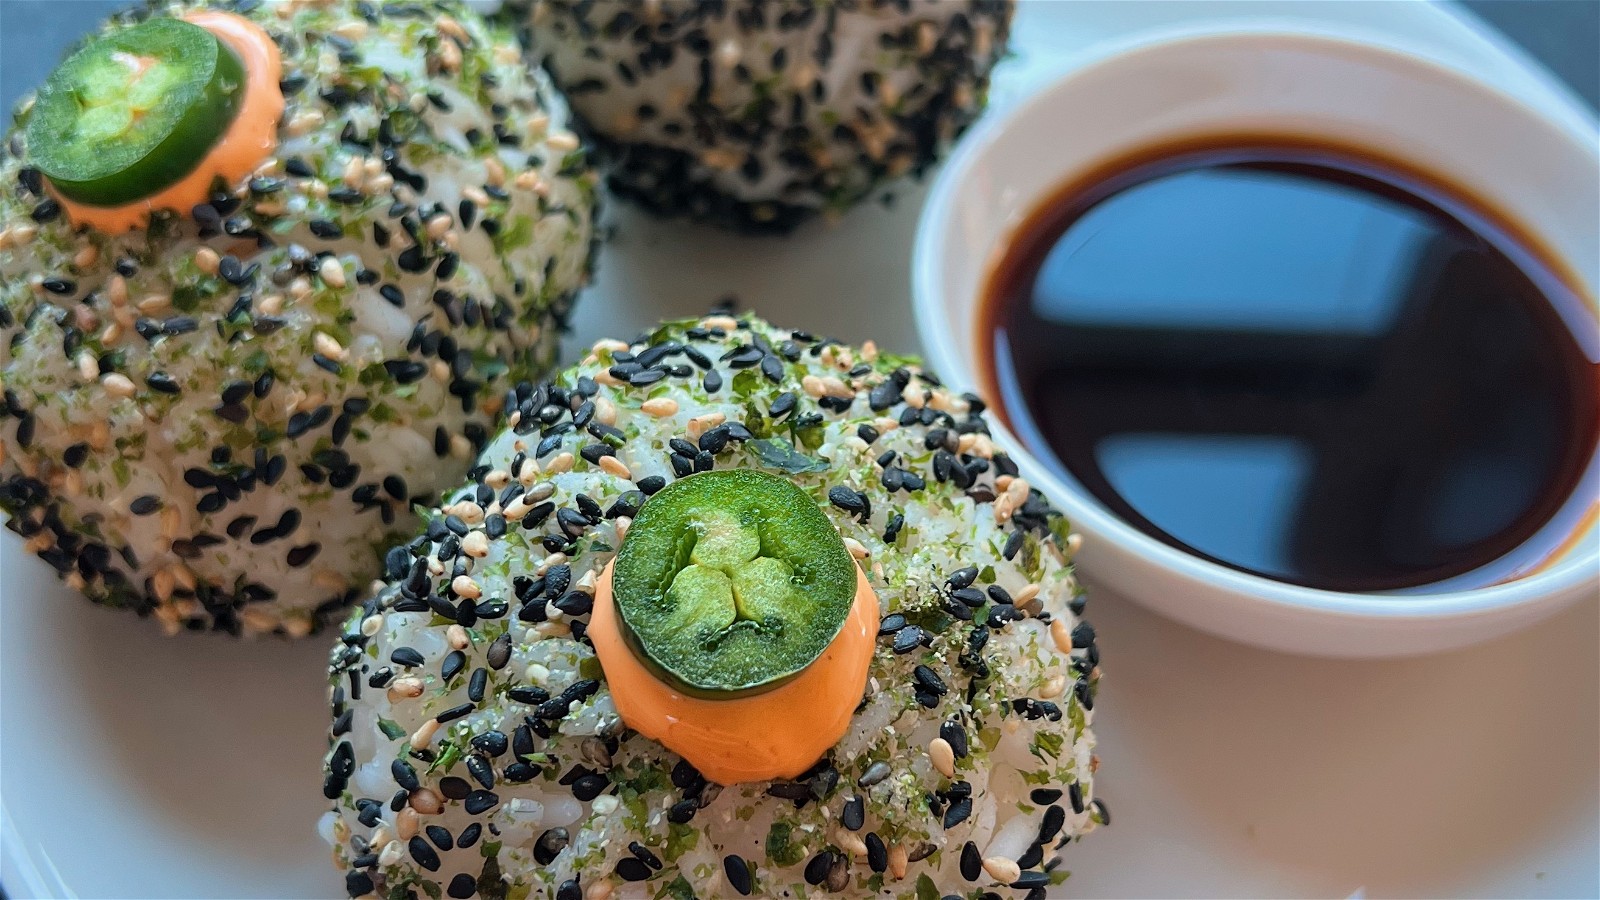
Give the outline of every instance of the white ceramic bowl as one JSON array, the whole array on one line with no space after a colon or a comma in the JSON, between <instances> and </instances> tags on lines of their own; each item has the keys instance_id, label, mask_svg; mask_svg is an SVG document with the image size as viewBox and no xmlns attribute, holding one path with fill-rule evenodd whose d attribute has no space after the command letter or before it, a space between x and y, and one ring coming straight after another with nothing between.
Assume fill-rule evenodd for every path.
<instances>
[{"instance_id":1,"label":"white ceramic bowl","mask_svg":"<svg viewBox=\"0 0 1600 900\"><path fill-rule=\"evenodd\" d=\"M1054 188L1120 153L1188 137L1231 133L1280 134L1323 139L1412 162L1463 187L1536 236L1565 264L1592 304L1600 271L1600 164L1594 120L1553 89L1521 89L1516 97L1400 48L1365 39L1269 29L1166 36L1119 48L1075 70L976 128L941 172L925 207L915 245L913 284L918 327L932 366L950 383L983 384L977 306L987 276L1008 243L1008 234ZM1025 476L1054 499L1084 536L1080 567L1091 578L1180 621L1222 636L1291 652L1348 657L1405 655L1463 646L1527 624L1579 598L1600 593L1600 535L1591 514L1560 558L1533 574L1482 589L1407 595L1348 594L1300 587L1250 575L1191 556L1135 530L1041 463L998 423L997 435L1016 456ZM1580 490L1600 500L1600 464L1592 460Z\"/></svg>"}]
</instances>

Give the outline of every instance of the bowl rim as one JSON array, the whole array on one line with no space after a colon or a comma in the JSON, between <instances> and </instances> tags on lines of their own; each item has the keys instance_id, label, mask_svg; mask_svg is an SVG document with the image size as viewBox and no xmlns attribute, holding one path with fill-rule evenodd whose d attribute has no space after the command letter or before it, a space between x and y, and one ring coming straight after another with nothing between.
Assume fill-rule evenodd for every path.
<instances>
[{"instance_id":1,"label":"bowl rim","mask_svg":"<svg viewBox=\"0 0 1600 900\"><path fill-rule=\"evenodd\" d=\"M1149 32L1104 45L1067 71L1031 89L1010 106L980 120L956 148L934 179L916 228L911 264L913 309L920 340L935 371L977 383L982 377L968 362L970 354L957 346L962 333L944 326L946 302L939 266L946 250L953 205L973 166L989 153L999 137L1018 121L1046 109L1083 77L1102 68L1162 54L1175 48L1286 42L1320 51L1353 54L1443 79L1539 118L1556 134L1600 165L1600 128L1593 114L1577 106L1569 93L1553 89L1546 78L1534 78L1530 96L1517 96L1471 73L1393 38L1353 29L1296 26L1284 23L1234 24L1227 26L1186 26ZM1440 622L1562 602L1590 583L1600 588L1600 540L1585 539L1578 553L1511 582L1431 594L1347 593L1292 584L1245 572L1195 556L1141 532L1056 475L998 418L990 418L990 428L1027 478L1044 490L1078 530L1192 586L1227 591L1234 599L1258 602L1283 611L1312 612L1350 619Z\"/></svg>"}]
</instances>

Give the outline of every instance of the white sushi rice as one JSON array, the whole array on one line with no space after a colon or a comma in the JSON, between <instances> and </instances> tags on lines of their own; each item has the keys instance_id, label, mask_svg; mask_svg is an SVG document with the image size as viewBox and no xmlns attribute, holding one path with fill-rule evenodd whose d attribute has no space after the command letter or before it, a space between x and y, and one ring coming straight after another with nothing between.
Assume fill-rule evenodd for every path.
<instances>
[{"instance_id":1,"label":"white sushi rice","mask_svg":"<svg viewBox=\"0 0 1600 900\"><path fill-rule=\"evenodd\" d=\"M838 896L1046 895L1067 875L1055 862L1059 847L1105 819L1093 786L1092 698L1100 674L1093 630L1081 622L1066 523L991 444L975 397L951 393L912 361L783 331L756 320L716 316L664 326L640 343L604 342L549 384L517 390L508 429L486 448L469 484L432 513L427 535L389 552L387 582L347 623L331 665L333 727L323 789L335 806L323 823L352 896L615 897ZM689 470L757 467L781 473L817 499L869 576L885 616L864 699L847 734L812 771L794 782L710 786L674 753L624 727L585 632L588 594L647 494Z\"/></svg>"},{"instance_id":2,"label":"white sushi rice","mask_svg":"<svg viewBox=\"0 0 1600 900\"><path fill-rule=\"evenodd\" d=\"M990 70L1003 54L1015 0L838 0L828 3L771 3L751 0L705 3L688 0L595 3L588 0L541 0L531 8L532 42L610 165L611 182L618 192L664 213L689 215L743 228L781 231L816 211L840 212L895 178L931 165L983 108Z\"/></svg>"},{"instance_id":3,"label":"white sushi rice","mask_svg":"<svg viewBox=\"0 0 1600 900\"><path fill-rule=\"evenodd\" d=\"M200 208L119 237L74 228L43 192L18 129L0 163L0 503L27 544L93 599L155 616L164 627L304 634L343 608L379 569L378 549L416 528L412 508L458 482L487 438L506 387L546 370L574 294L588 277L594 230L594 178L547 87L527 69L513 38L456 3L380 4L284 0L248 12L280 45L287 97L276 149L248 183Z\"/></svg>"}]
</instances>

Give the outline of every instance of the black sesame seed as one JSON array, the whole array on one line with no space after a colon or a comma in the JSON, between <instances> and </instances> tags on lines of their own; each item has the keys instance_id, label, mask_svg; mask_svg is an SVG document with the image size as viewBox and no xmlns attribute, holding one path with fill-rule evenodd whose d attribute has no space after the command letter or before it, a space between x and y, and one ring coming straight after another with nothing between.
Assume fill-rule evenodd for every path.
<instances>
[{"instance_id":1,"label":"black sesame seed","mask_svg":"<svg viewBox=\"0 0 1600 900\"><path fill-rule=\"evenodd\" d=\"M914 668L913 676L919 687L937 695L944 695L949 690L944 682L932 669L925 665L919 665Z\"/></svg>"},{"instance_id":2,"label":"black sesame seed","mask_svg":"<svg viewBox=\"0 0 1600 900\"><path fill-rule=\"evenodd\" d=\"M466 765L470 775L486 790L492 790L495 786L495 779L492 767L482 756L469 755L466 760Z\"/></svg>"},{"instance_id":3,"label":"black sesame seed","mask_svg":"<svg viewBox=\"0 0 1600 900\"><path fill-rule=\"evenodd\" d=\"M969 566L956 571L950 575L946 582L947 587L952 590L957 590L969 587L975 580L979 571L977 567Z\"/></svg>"},{"instance_id":4,"label":"black sesame seed","mask_svg":"<svg viewBox=\"0 0 1600 900\"><path fill-rule=\"evenodd\" d=\"M971 796L958 799L945 811L943 819L943 827L947 830L952 828L964 821L972 814L973 804Z\"/></svg>"},{"instance_id":5,"label":"black sesame seed","mask_svg":"<svg viewBox=\"0 0 1600 900\"><path fill-rule=\"evenodd\" d=\"M829 490L828 495L830 503L840 509L853 514L860 514L868 508L865 497L860 493L844 486L835 486Z\"/></svg>"},{"instance_id":6,"label":"black sesame seed","mask_svg":"<svg viewBox=\"0 0 1600 900\"><path fill-rule=\"evenodd\" d=\"M174 395L181 392L181 387L173 377L164 372L156 371L145 378L146 383L152 390L165 394Z\"/></svg>"},{"instance_id":7,"label":"black sesame seed","mask_svg":"<svg viewBox=\"0 0 1600 900\"><path fill-rule=\"evenodd\" d=\"M695 799L684 799L673 804L669 809L667 815L668 821L677 824L686 824L690 822L699 808L699 802Z\"/></svg>"},{"instance_id":8,"label":"black sesame seed","mask_svg":"<svg viewBox=\"0 0 1600 900\"><path fill-rule=\"evenodd\" d=\"M1026 871L1010 884L1011 888L1037 890L1042 890L1051 884L1049 873L1034 871Z\"/></svg>"},{"instance_id":9,"label":"black sesame seed","mask_svg":"<svg viewBox=\"0 0 1600 900\"><path fill-rule=\"evenodd\" d=\"M408 841L408 847L410 854L417 864L429 871L437 871L441 865L440 859L433 849L421 835L415 835Z\"/></svg>"},{"instance_id":10,"label":"black sesame seed","mask_svg":"<svg viewBox=\"0 0 1600 900\"><path fill-rule=\"evenodd\" d=\"M810 885L820 885L825 881L833 863L833 853L825 850L812 858L805 867L803 873L804 880Z\"/></svg>"},{"instance_id":11,"label":"black sesame seed","mask_svg":"<svg viewBox=\"0 0 1600 900\"><path fill-rule=\"evenodd\" d=\"M454 650L444 658L441 667L441 678L447 682L452 679L464 669L466 662L465 652L458 650Z\"/></svg>"},{"instance_id":12,"label":"black sesame seed","mask_svg":"<svg viewBox=\"0 0 1600 900\"><path fill-rule=\"evenodd\" d=\"M956 722L947 720L941 724L940 736L950 744L955 757L959 759L964 758L968 755L969 747L965 730Z\"/></svg>"},{"instance_id":13,"label":"black sesame seed","mask_svg":"<svg viewBox=\"0 0 1600 900\"><path fill-rule=\"evenodd\" d=\"M474 790L464 799L464 808L470 815L478 815L488 811L499 805L500 801L498 795L486 790Z\"/></svg>"},{"instance_id":14,"label":"black sesame seed","mask_svg":"<svg viewBox=\"0 0 1600 900\"><path fill-rule=\"evenodd\" d=\"M30 214L31 218L36 222L41 224L54 220L59 215L61 207L58 202L51 198L47 198L34 206Z\"/></svg>"},{"instance_id":15,"label":"black sesame seed","mask_svg":"<svg viewBox=\"0 0 1600 900\"><path fill-rule=\"evenodd\" d=\"M652 869L659 871L663 868L663 864L653 851L637 841L631 841L629 845L629 852Z\"/></svg>"},{"instance_id":16,"label":"black sesame seed","mask_svg":"<svg viewBox=\"0 0 1600 900\"><path fill-rule=\"evenodd\" d=\"M153 495L144 495L134 499L130 504L129 509L134 515L141 516L153 513L162 508L162 502L160 498Z\"/></svg>"},{"instance_id":17,"label":"black sesame seed","mask_svg":"<svg viewBox=\"0 0 1600 900\"><path fill-rule=\"evenodd\" d=\"M956 600L966 606L974 609L983 605L985 601L985 593L975 588L968 587L952 591L950 595L952 599Z\"/></svg>"},{"instance_id":18,"label":"black sesame seed","mask_svg":"<svg viewBox=\"0 0 1600 900\"><path fill-rule=\"evenodd\" d=\"M509 740L503 732L497 731L490 731L473 737L470 742L471 747L475 750L486 755L491 758L500 756L509 748Z\"/></svg>"},{"instance_id":19,"label":"black sesame seed","mask_svg":"<svg viewBox=\"0 0 1600 900\"><path fill-rule=\"evenodd\" d=\"M1074 813L1079 814L1084 813L1085 807L1081 785L1077 782L1072 782L1068 784L1067 794Z\"/></svg>"},{"instance_id":20,"label":"black sesame seed","mask_svg":"<svg viewBox=\"0 0 1600 900\"><path fill-rule=\"evenodd\" d=\"M878 761L871 764L858 780L857 785L864 787L869 787L886 779L891 772L889 764L883 761Z\"/></svg>"},{"instance_id":21,"label":"black sesame seed","mask_svg":"<svg viewBox=\"0 0 1600 900\"><path fill-rule=\"evenodd\" d=\"M892 649L894 653L899 654L909 653L920 645L924 634L923 630L917 625L909 625L895 633Z\"/></svg>"},{"instance_id":22,"label":"black sesame seed","mask_svg":"<svg viewBox=\"0 0 1600 900\"><path fill-rule=\"evenodd\" d=\"M580 777L572 783L571 787L574 797L581 802L589 802L596 798L609 787L609 779L603 774L591 774Z\"/></svg>"},{"instance_id":23,"label":"black sesame seed","mask_svg":"<svg viewBox=\"0 0 1600 900\"><path fill-rule=\"evenodd\" d=\"M742 896L749 896L753 889L753 878L748 864L741 856L730 854L723 859L723 867L729 886Z\"/></svg>"},{"instance_id":24,"label":"black sesame seed","mask_svg":"<svg viewBox=\"0 0 1600 900\"><path fill-rule=\"evenodd\" d=\"M959 866L962 877L971 882L976 882L982 874L982 862L980 853L975 843L969 840L962 847Z\"/></svg>"},{"instance_id":25,"label":"black sesame seed","mask_svg":"<svg viewBox=\"0 0 1600 900\"><path fill-rule=\"evenodd\" d=\"M1062 791L1058 789L1046 788L1036 788L1030 794L1030 799L1034 804L1042 806L1047 806L1054 803L1062 797Z\"/></svg>"},{"instance_id":26,"label":"black sesame seed","mask_svg":"<svg viewBox=\"0 0 1600 900\"><path fill-rule=\"evenodd\" d=\"M458 801L464 800L471 792L472 788L466 780L457 776L448 776L441 779L439 785L439 792L448 799Z\"/></svg>"},{"instance_id":27,"label":"black sesame seed","mask_svg":"<svg viewBox=\"0 0 1600 900\"><path fill-rule=\"evenodd\" d=\"M422 786L416 775L416 769L411 769L411 764L403 759L397 759L389 764L389 773L395 777L395 785L400 785L401 790L410 791L418 790Z\"/></svg>"},{"instance_id":28,"label":"black sesame seed","mask_svg":"<svg viewBox=\"0 0 1600 900\"><path fill-rule=\"evenodd\" d=\"M1043 845L1034 842L1016 861L1021 869L1025 870L1038 866L1043 859Z\"/></svg>"},{"instance_id":29,"label":"black sesame seed","mask_svg":"<svg viewBox=\"0 0 1600 900\"><path fill-rule=\"evenodd\" d=\"M390 661L405 668L416 668L425 664L425 659L421 653L413 648L403 646L395 649L390 656Z\"/></svg>"},{"instance_id":30,"label":"black sesame seed","mask_svg":"<svg viewBox=\"0 0 1600 900\"><path fill-rule=\"evenodd\" d=\"M455 900L468 900L476 894L478 889L476 880L470 874L462 872L454 876L447 888L446 895Z\"/></svg>"},{"instance_id":31,"label":"black sesame seed","mask_svg":"<svg viewBox=\"0 0 1600 900\"><path fill-rule=\"evenodd\" d=\"M624 857L617 862L615 869L616 874L625 881L634 882L646 880L651 876L651 870L644 862L632 857Z\"/></svg>"},{"instance_id":32,"label":"black sesame seed","mask_svg":"<svg viewBox=\"0 0 1600 900\"><path fill-rule=\"evenodd\" d=\"M882 839L874 832L869 832L864 839L867 851L867 857L869 868L876 873L882 873L887 870L888 862L887 848Z\"/></svg>"}]
</instances>

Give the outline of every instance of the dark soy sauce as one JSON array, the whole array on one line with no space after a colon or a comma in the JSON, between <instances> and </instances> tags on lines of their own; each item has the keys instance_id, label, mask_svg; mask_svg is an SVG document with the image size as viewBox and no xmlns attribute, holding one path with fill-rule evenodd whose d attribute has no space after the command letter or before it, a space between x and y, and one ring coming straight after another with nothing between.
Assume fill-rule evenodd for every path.
<instances>
[{"instance_id":1,"label":"dark soy sauce","mask_svg":"<svg viewBox=\"0 0 1600 900\"><path fill-rule=\"evenodd\" d=\"M1483 586L1535 567L1570 536L1595 499L1591 466L1600 422L1595 315L1558 271L1508 228L1419 174L1351 152L1283 141L1230 138L1154 149L1063 188L1024 223L990 281L981 336L1002 412L1019 436L1120 517L1153 537L1206 559L1285 582L1344 592Z\"/></svg>"}]
</instances>

